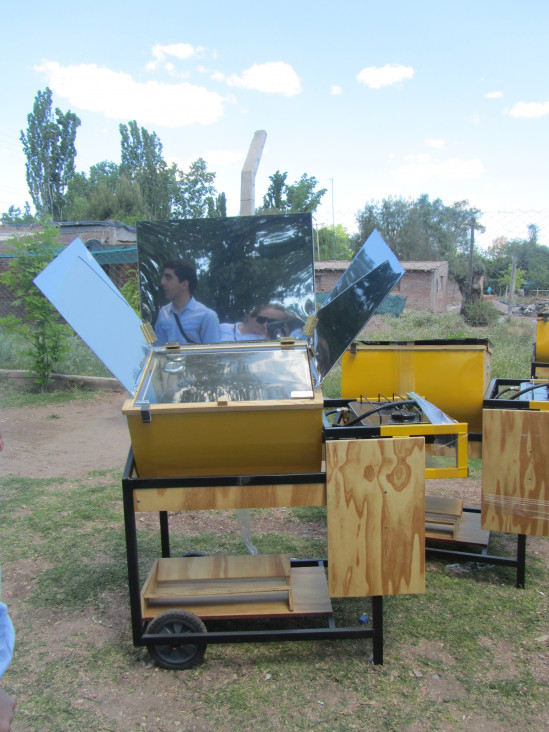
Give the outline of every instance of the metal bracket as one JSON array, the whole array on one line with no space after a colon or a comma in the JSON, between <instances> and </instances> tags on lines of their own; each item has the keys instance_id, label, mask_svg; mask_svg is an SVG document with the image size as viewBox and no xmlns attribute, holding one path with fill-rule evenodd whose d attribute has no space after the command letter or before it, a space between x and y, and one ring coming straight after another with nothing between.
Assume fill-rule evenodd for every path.
<instances>
[{"instance_id":1,"label":"metal bracket","mask_svg":"<svg viewBox=\"0 0 549 732\"><path fill-rule=\"evenodd\" d=\"M142 423L145 424L151 423L152 419L150 409L150 402L145 402L141 404L140 412Z\"/></svg>"}]
</instances>

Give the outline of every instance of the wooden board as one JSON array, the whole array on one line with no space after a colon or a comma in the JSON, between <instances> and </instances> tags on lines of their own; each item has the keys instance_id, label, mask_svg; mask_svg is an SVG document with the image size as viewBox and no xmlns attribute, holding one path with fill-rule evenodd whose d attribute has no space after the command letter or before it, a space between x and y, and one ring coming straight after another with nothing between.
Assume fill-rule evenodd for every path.
<instances>
[{"instance_id":1,"label":"wooden board","mask_svg":"<svg viewBox=\"0 0 549 732\"><path fill-rule=\"evenodd\" d=\"M159 559L157 564L156 583L179 581L241 579L264 577L275 577L288 578L290 574L290 555L259 555L190 557Z\"/></svg>"},{"instance_id":2,"label":"wooden board","mask_svg":"<svg viewBox=\"0 0 549 732\"><path fill-rule=\"evenodd\" d=\"M213 510L250 508L267 508L326 505L326 487L324 483L313 483L309 484L285 484L262 486L221 486L157 489L134 489L134 505L136 512L153 511L165 511Z\"/></svg>"},{"instance_id":3,"label":"wooden board","mask_svg":"<svg viewBox=\"0 0 549 732\"><path fill-rule=\"evenodd\" d=\"M421 436L404 438L339 441L327 441L327 482L329 589L331 597L354 597L425 592L425 461L424 440Z\"/></svg>"},{"instance_id":4,"label":"wooden board","mask_svg":"<svg viewBox=\"0 0 549 732\"><path fill-rule=\"evenodd\" d=\"M448 534L455 539L463 511L463 500L454 498L438 496L426 496L425 508L426 534L438 532L446 536Z\"/></svg>"},{"instance_id":5,"label":"wooden board","mask_svg":"<svg viewBox=\"0 0 549 732\"><path fill-rule=\"evenodd\" d=\"M549 412L540 412L528 410L497 410L485 409L483 417L482 513L482 527L487 530L544 537L549 537Z\"/></svg>"},{"instance_id":6,"label":"wooden board","mask_svg":"<svg viewBox=\"0 0 549 732\"><path fill-rule=\"evenodd\" d=\"M480 513L476 513L464 511L455 533L447 527L444 531L440 525L426 524L426 540L432 540L452 543L453 544L463 544L472 545L484 548L488 546L490 537L490 532L481 528L481 517Z\"/></svg>"},{"instance_id":7,"label":"wooden board","mask_svg":"<svg viewBox=\"0 0 549 732\"><path fill-rule=\"evenodd\" d=\"M176 585L172 585L171 594L162 596L155 594L160 591L156 584L155 578L157 567L155 563L143 588L141 595L142 617L147 621L168 610L186 609L202 618L219 619L289 616L295 617L332 615L333 612L329 596L325 569L319 566L291 568L289 581L292 591L292 601L293 609L289 606L287 588L276 592L270 591L266 593L252 591L247 594L211 594L203 593L198 596L187 597L180 594Z\"/></svg>"}]
</instances>

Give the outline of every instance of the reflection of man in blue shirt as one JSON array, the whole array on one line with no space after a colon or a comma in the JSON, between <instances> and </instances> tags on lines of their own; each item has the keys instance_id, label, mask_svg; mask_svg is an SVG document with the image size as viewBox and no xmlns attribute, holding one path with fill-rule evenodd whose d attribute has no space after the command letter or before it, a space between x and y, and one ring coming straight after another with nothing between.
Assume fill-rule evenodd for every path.
<instances>
[{"instance_id":1,"label":"reflection of man in blue shirt","mask_svg":"<svg viewBox=\"0 0 549 732\"><path fill-rule=\"evenodd\" d=\"M157 345L163 345L169 342L185 344L200 343L214 343L220 341L218 315L212 310L195 300L193 296L197 283L196 269L189 262L181 261L170 261L165 264L161 281L161 285L168 303L161 308L154 329L157 336Z\"/></svg>"}]
</instances>

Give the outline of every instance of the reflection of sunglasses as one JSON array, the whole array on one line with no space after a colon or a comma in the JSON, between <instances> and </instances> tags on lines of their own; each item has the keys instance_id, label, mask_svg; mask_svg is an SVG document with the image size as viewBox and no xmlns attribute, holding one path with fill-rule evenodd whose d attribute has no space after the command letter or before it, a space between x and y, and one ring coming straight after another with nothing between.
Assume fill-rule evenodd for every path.
<instances>
[{"instance_id":1,"label":"reflection of sunglasses","mask_svg":"<svg viewBox=\"0 0 549 732\"><path fill-rule=\"evenodd\" d=\"M267 316L254 316L254 317L258 324L272 323L279 322L279 320L266 317Z\"/></svg>"}]
</instances>

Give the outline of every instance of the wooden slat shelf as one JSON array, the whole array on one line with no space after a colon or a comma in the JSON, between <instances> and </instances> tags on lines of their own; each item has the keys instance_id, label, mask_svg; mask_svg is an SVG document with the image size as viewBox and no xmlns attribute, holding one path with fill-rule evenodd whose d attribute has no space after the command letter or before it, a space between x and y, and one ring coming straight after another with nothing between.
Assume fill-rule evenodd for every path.
<instances>
[{"instance_id":1,"label":"wooden slat shelf","mask_svg":"<svg viewBox=\"0 0 549 732\"><path fill-rule=\"evenodd\" d=\"M332 611L324 568L320 567L291 568L289 555L255 555L257 556L170 558L156 560L141 593L142 614L144 619L150 619L167 610L186 609L201 617L218 618L232 618L256 616L300 615L330 615Z\"/></svg>"},{"instance_id":2,"label":"wooden slat shelf","mask_svg":"<svg viewBox=\"0 0 549 732\"><path fill-rule=\"evenodd\" d=\"M458 544L467 544L482 547L488 547L490 536L490 532L481 528L481 517L479 513L476 513L464 511L454 536L453 528L447 526L445 531L441 525L426 524L426 530L425 535L426 539L441 541L446 541Z\"/></svg>"},{"instance_id":3,"label":"wooden slat shelf","mask_svg":"<svg viewBox=\"0 0 549 732\"><path fill-rule=\"evenodd\" d=\"M463 513L463 500L439 496L426 496L425 507L426 537L435 538L439 536L443 539L451 538L456 539L460 523Z\"/></svg>"}]
</instances>

